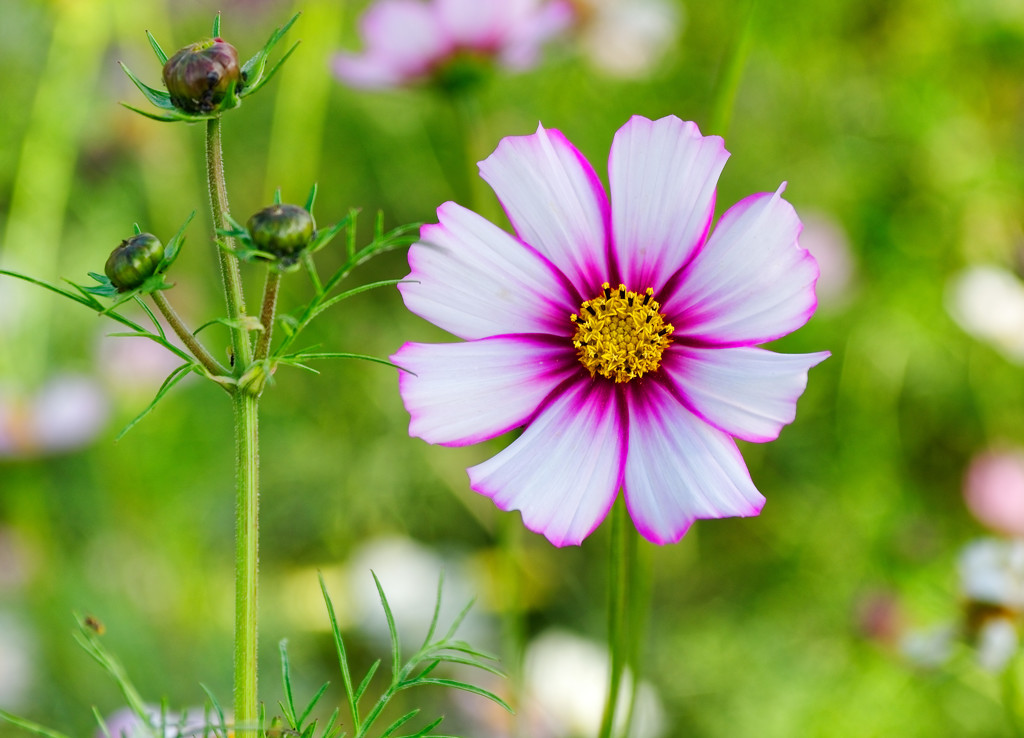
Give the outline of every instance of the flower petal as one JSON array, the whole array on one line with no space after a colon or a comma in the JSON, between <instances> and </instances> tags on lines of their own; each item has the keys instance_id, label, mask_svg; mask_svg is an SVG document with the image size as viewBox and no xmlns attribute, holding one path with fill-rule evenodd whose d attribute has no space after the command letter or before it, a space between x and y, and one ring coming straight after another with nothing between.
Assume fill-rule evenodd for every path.
<instances>
[{"instance_id":1,"label":"flower petal","mask_svg":"<svg viewBox=\"0 0 1024 738\"><path fill-rule=\"evenodd\" d=\"M729 155L719 136L702 136L696 124L671 116L655 121L634 115L615 135L609 161L614 252L625 284L632 290L641 291L652 286L657 294L672 275L689 262L693 255L704 243L714 210L716 183Z\"/></svg>"},{"instance_id":2,"label":"flower petal","mask_svg":"<svg viewBox=\"0 0 1024 738\"><path fill-rule=\"evenodd\" d=\"M449 201L437 209L439 223L421 228L421 239L409 249L410 282L398 285L407 306L412 311L460 338L475 339L501 334L544 333L571 337L573 331L569 316L578 309L578 301L571 297L563 276L541 255L477 214Z\"/></svg>"},{"instance_id":3,"label":"flower petal","mask_svg":"<svg viewBox=\"0 0 1024 738\"><path fill-rule=\"evenodd\" d=\"M609 383L592 381L588 379L575 384L544 407L519 438L498 455L468 470L472 489L491 498L502 510L521 510L525 527L543 534L556 546L580 543L607 515L621 484L625 445L625 429L616 391Z\"/></svg>"},{"instance_id":4,"label":"flower petal","mask_svg":"<svg viewBox=\"0 0 1024 738\"><path fill-rule=\"evenodd\" d=\"M571 346L527 336L504 336L461 343L439 344L406 343L390 360L405 369L399 376L401 397L411 417L409 433L430 443L457 446L481 442L523 425L543 401L561 382L580 369Z\"/></svg>"},{"instance_id":5,"label":"flower petal","mask_svg":"<svg viewBox=\"0 0 1024 738\"><path fill-rule=\"evenodd\" d=\"M679 541L695 519L758 515L765 500L754 486L735 442L728 435L706 423L683 407L663 385L652 381L628 384L629 442L625 472L625 500L631 516L640 533L650 541L661 544Z\"/></svg>"},{"instance_id":6,"label":"flower petal","mask_svg":"<svg viewBox=\"0 0 1024 738\"><path fill-rule=\"evenodd\" d=\"M677 345L668 351L663 367L688 407L714 426L732 436L755 442L766 442L777 438L783 426L794 421L797 400L806 388L808 370L830 356L829 352L802 354L781 354L757 348L696 348Z\"/></svg>"},{"instance_id":7,"label":"flower petal","mask_svg":"<svg viewBox=\"0 0 1024 738\"><path fill-rule=\"evenodd\" d=\"M721 218L704 247L680 276L663 302L663 308L676 329L675 337L706 345L753 345L776 339L793 331L808 321L816 306L814 287L818 274L817 264L811 255L796 242L802 225L791 205L780 197L784 184L777 192L752 195L733 206Z\"/></svg>"},{"instance_id":8,"label":"flower petal","mask_svg":"<svg viewBox=\"0 0 1024 738\"><path fill-rule=\"evenodd\" d=\"M592 166L561 132L540 127L534 135L505 137L493 153L479 164L481 176L492 186L519 237L549 258L568 278L585 299L592 297L609 275L606 240L609 206L605 192Z\"/></svg>"}]
</instances>

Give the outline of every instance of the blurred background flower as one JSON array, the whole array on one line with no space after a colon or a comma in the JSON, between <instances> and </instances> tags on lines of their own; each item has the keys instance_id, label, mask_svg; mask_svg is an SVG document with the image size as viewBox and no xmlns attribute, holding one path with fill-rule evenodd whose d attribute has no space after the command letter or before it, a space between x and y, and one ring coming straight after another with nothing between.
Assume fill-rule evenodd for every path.
<instances>
[{"instance_id":1,"label":"blurred background flower","mask_svg":"<svg viewBox=\"0 0 1024 738\"><path fill-rule=\"evenodd\" d=\"M465 63L493 63L510 70L523 70L536 64L542 44L566 29L571 22L572 12L567 0L375 0L360 18L360 29L365 51L360 54L340 52L333 59L333 71L344 82L354 87L385 88L431 81L444 88L460 85Z\"/></svg>"}]
</instances>

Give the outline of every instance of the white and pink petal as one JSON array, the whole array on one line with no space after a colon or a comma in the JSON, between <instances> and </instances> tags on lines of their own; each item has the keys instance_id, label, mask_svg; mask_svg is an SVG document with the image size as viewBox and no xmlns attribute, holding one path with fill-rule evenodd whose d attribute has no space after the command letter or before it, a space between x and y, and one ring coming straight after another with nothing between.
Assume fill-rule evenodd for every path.
<instances>
[{"instance_id":1,"label":"white and pink petal","mask_svg":"<svg viewBox=\"0 0 1024 738\"><path fill-rule=\"evenodd\" d=\"M641 292L650 286L658 293L670 277L687 263L704 243L713 216L717 181L729 155L720 136L702 136L696 124L671 116L654 121L634 115L615 135L609 159L613 248L623 282L631 289Z\"/></svg>"},{"instance_id":2,"label":"white and pink petal","mask_svg":"<svg viewBox=\"0 0 1024 738\"><path fill-rule=\"evenodd\" d=\"M560 131L539 126L535 135L504 137L493 153L479 164L480 173L497 195L519 237L549 258L568 278L581 295L588 299L609 276L607 237L609 207L606 194L592 166Z\"/></svg>"},{"instance_id":3,"label":"white and pink petal","mask_svg":"<svg viewBox=\"0 0 1024 738\"><path fill-rule=\"evenodd\" d=\"M662 367L684 404L708 422L729 435L753 442L767 442L777 438L782 428L794 420L797 401L806 387L808 370L830 356L828 351L805 354L782 354L751 347L725 348L701 348L681 346L676 344L666 354Z\"/></svg>"},{"instance_id":4,"label":"white and pink petal","mask_svg":"<svg viewBox=\"0 0 1024 738\"><path fill-rule=\"evenodd\" d=\"M411 417L409 434L433 444L458 446L482 442L523 425L552 391L580 369L571 346L567 347L560 341L544 340L535 336L503 336L460 343L436 344L406 343L390 359L403 370L399 375L400 393L404 404Z\"/></svg>"},{"instance_id":5,"label":"white and pink petal","mask_svg":"<svg viewBox=\"0 0 1024 738\"><path fill-rule=\"evenodd\" d=\"M618 392L607 383L590 381L589 377L572 385L563 393L552 398L529 424L518 439L496 456L468 470L472 489L490 498L503 510L520 510L526 527L545 536L556 546L578 544L598 526L610 509L621 485L625 455L626 428Z\"/></svg>"},{"instance_id":6,"label":"white and pink petal","mask_svg":"<svg viewBox=\"0 0 1024 738\"><path fill-rule=\"evenodd\" d=\"M484 218L450 201L438 208L438 223L421 228L421 239L409 249L409 261L412 271L399 287L408 309L462 339L475 339L504 334L540 333L572 337L569 316L579 308L565 279L548 260Z\"/></svg>"},{"instance_id":7,"label":"white and pink petal","mask_svg":"<svg viewBox=\"0 0 1024 738\"><path fill-rule=\"evenodd\" d=\"M633 522L644 537L657 544L673 543L679 541L695 519L758 515L765 501L752 482L742 457L732 438L705 422L685 408L668 390L655 381L629 385L627 390L629 437L624 486L625 501Z\"/></svg>"},{"instance_id":8,"label":"white and pink petal","mask_svg":"<svg viewBox=\"0 0 1024 738\"><path fill-rule=\"evenodd\" d=\"M819 272L814 258L798 244L801 223L792 206L780 196L784 185L777 192L752 195L737 203L722 216L704 247L685 270L675 279L662 303L665 312L675 327L675 338L706 345L725 346L756 345L787 335L807 322L817 305L814 289Z\"/></svg>"}]
</instances>

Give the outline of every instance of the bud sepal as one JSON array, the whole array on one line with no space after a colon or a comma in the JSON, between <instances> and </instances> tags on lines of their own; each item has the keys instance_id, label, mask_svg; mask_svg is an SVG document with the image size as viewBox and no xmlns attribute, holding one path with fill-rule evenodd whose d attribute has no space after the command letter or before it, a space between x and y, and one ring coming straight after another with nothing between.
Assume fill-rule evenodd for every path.
<instances>
[{"instance_id":1,"label":"bud sepal","mask_svg":"<svg viewBox=\"0 0 1024 738\"><path fill-rule=\"evenodd\" d=\"M220 52L230 53L224 47L234 48L220 37L220 14L213 21L211 39L184 47L169 58L153 35L147 31L147 36L155 54L165 70L164 78L169 90L151 87L134 75L124 63L119 62L127 76L143 94L160 112L145 111L127 103L121 104L145 117L164 122L182 121L196 122L218 117L222 112L238 107L243 99L255 93L268 82L297 47L298 41L267 71L266 66L270 52L294 23L300 14L296 14L282 27L274 30L264 47L238 68L236 54L234 68ZM182 86L187 89L195 85L195 76L189 83L181 79L181 64L184 54L193 59L193 64L209 63L211 78L208 83L210 90L200 90L198 95L182 95ZM213 59L202 59L211 56L210 48L214 48ZM168 73L172 81L168 82Z\"/></svg>"},{"instance_id":2,"label":"bud sepal","mask_svg":"<svg viewBox=\"0 0 1024 738\"><path fill-rule=\"evenodd\" d=\"M115 248L107 260L104 274L92 272L88 273L98 284L88 286L74 285L89 294L115 299L114 303L108 310L136 296L151 293L173 287L165 278L165 273L176 259L184 242L184 231L195 215L194 210L166 245L162 245L157 237L152 234L142 232L138 225L134 225L134 235Z\"/></svg>"}]
</instances>

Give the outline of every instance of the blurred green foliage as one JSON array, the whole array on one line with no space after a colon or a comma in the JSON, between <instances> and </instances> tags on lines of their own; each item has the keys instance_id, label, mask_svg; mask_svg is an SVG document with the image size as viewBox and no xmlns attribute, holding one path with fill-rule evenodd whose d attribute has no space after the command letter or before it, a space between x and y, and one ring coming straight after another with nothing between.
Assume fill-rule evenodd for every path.
<instances>
[{"instance_id":1,"label":"blurred green foliage","mask_svg":"<svg viewBox=\"0 0 1024 738\"><path fill-rule=\"evenodd\" d=\"M719 187L719 211L753 191L774 190L783 179L798 213L830 217L848 236L855 272L844 302L826 301L807 327L778 343L784 351L832 350L833 358L813 370L795 422L774 444L743 447L752 476L769 501L759 519L698 522L680 545L644 549L654 568L646 676L663 696L674 736L988 736L1006 733L997 679L966 664L932 673L909 666L891 643L868 637L862 623L865 607L892 599L907 629L955 620L957 549L980 532L960 500L961 473L972 454L996 442L1024 442L1024 371L962 333L943 309L946 284L965 263L992 262L1012 267L1020 260L1024 148L1024 10L1014 0L762 1L753 10L748 51L726 140L732 155ZM677 115L708 128L716 91L750 9L743 3L686 3L677 46L647 78L626 80L599 75L567 42L527 74L496 77L477 99L478 121L465 154L454 112L426 90L358 93L329 77L329 53L357 46L356 17L363 3L175 0L122 3L104 0L6 0L0 13L0 260L52 281L96 271L134 222L166 239L193 209L205 212L201 127L154 123L115 104L144 102L116 64L119 59L152 85L160 78L143 31L150 30L169 51L204 35L216 10L224 12L223 32L246 57L297 9L304 13L292 31L303 43L265 92L225 118L225 157L233 207L241 216L269 204L277 186L295 203L319 182L318 219L336 223L354 206L385 213L386 226L431 219L441 201L474 197L481 212L497 218L497 202L479 183L466 188L464 161L483 159L503 136L559 127L603 175L611 135L632 115ZM0 559L0 611L17 618L31 637L32 677L18 712L78 736L95 730L90 705L110 713L118 695L71 639L73 609L92 613L107 625L107 640L145 694L183 706L202 703L201 681L229 702L233 505L229 403L215 387L187 381L117 445L111 440L158 389L158 378L138 391L108 384L115 415L96 441L74 453L0 460L0 531L12 553ZM334 674L326 613L295 604L317 599L316 567L330 572L367 538L396 533L487 561L498 537L498 511L468 489L464 468L488 456L493 448L441 449L408 438L394 371L373 364L335 363L314 376L283 368L263 403L262 582L263 692L270 705L278 700L277 641L289 637L294 681L313 690ZM59 369L103 375L96 344L110 325L49 295L24 293L0 281L0 379L28 389ZM552 550L540 536L521 536L530 633L555 623L603 639L606 532L603 528L578 549ZM314 338L328 349L386 356L406 340L437 340L441 333L406 312L396 291L382 290L342 303ZM208 214L196 218L173 274L175 304L195 326L222 312ZM401 252L379 258L359 276L366 281L404 276L407 268ZM479 580L482 610L497 609L502 582ZM285 281L283 308L304 300L302 279Z\"/></svg>"}]
</instances>

